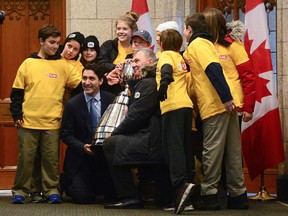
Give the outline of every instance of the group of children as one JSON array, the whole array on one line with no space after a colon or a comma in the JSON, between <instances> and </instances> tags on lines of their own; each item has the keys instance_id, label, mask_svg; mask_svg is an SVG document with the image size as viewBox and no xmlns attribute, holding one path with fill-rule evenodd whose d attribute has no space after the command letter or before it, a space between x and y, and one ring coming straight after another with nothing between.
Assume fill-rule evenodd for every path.
<instances>
[{"instance_id":1,"label":"group of children","mask_svg":"<svg viewBox=\"0 0 288 216\"><path fill-rule=\"evenodd\" d=\"M190 85L188 87L193 94L192 98L197 98L193 102L197 109L202 120L203 144L202 158L203 172L203 178L201 182L201 197L194 205L194 209L216 210L221 209L217 194L222 171L222 161L225 165L224 170L226 178L226 184L228 195L228 201L227 208L234 209L249 209L242 167L241 140L238 116L238 111L243 113L243 121L248 121L252 118L255 101L255 92L254 75L250 65L248 56L241 41L241 36L233 34L232 29L227 30L224 17L220 10L209 8L202 13L197 13L187 17L184 23L184 36L189 44L183 54L183 59L179 52L183 41L175 30L165 30L160 37L160 45L162 52L159 57L158 66L158 77L159 96L162 114L162 133L164 147L168 148L166 156L170 157L170 176L174 174L173 170L182 171L181 174L186 174L185 192L193 194L193 190L186 184L191 168L185 173L185 159L187 169L191 163L189 148L192 139L188 135L191 128L192 105L187 94L185 82L185 75L187 71L185 63L189 66ZM179 159L181 154L183 162Z\"/></svg>"},{"instance_id":2,"label":"group of children","mask_svg":"<svg viewBox=\"0 0 288 216\"><path fill-rule=\"evenodd\" d=\"M252 119L255 100L255 92L254 75L251 69L249 59L239 36L234 37L233 28L228 29L222 12L214 8L207 8L201 13L196 13L187 17L184 22L184 28L183 35L188 45L184 53L180 52L184 40L178 29L176 22L167 22L159 25L157 29L157 40L160 50L157 54L158 59L156 77L158 95L161 111L163 152L170 172L170 181L176 192L175 213L179 214L184 210L189 200L193 201L194 209L216 210L221 209L217 195L222 169L225 169L228 198L228 209L249 209L242 168L241 141L238 114L242 113L244 122ZM65 87L64 101L81 90L75 87L80 83L83 66L87 64L95 63L101 66L105 74L104 84L100 87L117 95L124 88L120 77L124 64L130 61L134 50L151 47L151 36L144 30L138 30L136 23L139 17L135 12L128 12L116 21L116 39L105 41L99 48L99 42L97 38L91 35L85 38L80 32L70 33L65 40L62 48L58 49L54 48L52 53L41 56L41 50L45 50L45 38L39 34L41 49L36 58L46 59L57 55L55 50L73 68L61 85ZM31 186L33 167L27 172L25 163L33 164L33 160L27 162L25 154L33 149L34 154L27 157L34 158L37 153L39 137L43 131L49 132L55 130L55 145L48 147L58 149L59 127L63 104L58 103L57 118L58 122L48 126L47 119L32 120L42 125L34 125L26 118L33 109L43 102L43 96L44 92L36 90L32 92L27 91L23 79L27 76L26 67L28 59L20 67L16 77L11 95L11 109L15 122L18 126L19 150L18 166L13 189L13 198L12 203L24 203L26 196L33 191ZM59 184L59 176L56 172L52 180L48 177L51 170L58 170L58 151L53 153L54 157L48 156L40 144L41 171L44 194L48 199L50 203L61 203ZM195 183L195 144L191 136L192 127L195 120L195 112L201 117L202 127L197 129L203 132L203 148L202 154L203 176L199 188ZM30 134L29 142L34 139L35 146L27 149L23 132ZM29 94L36 94L41 94L36 104L29 104ZM49 41L46 50L54 44L58 44L60 35L50 35L58 40ZM55 116L55 106L51 104L50 111L43 107L43 112L53 112L50 116ZM58 101L62 101L61 96L63 89L58 89ZM47 169L46 161L57 162ZM48 76L53 77L62 77L52 71ZM46 91L43 86L37 88ZM198 192L200 188L201 194L200 199ZM60 70L58 65L54 70ZM50 139L52 134L47 133ZM40 135L33 132L39 131ZM81 57L79 62L79 53Z\"/></svg>"}]
</instances>

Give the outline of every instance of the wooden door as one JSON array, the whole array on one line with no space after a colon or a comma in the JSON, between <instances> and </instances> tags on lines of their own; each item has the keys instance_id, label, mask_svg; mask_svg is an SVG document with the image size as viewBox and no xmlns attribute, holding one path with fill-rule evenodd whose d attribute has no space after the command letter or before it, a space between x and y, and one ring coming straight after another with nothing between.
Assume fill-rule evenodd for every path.
<instances>
[{"instance_id":1,"label":"wooden door","mask_svg":"<svg viewBox=\"0 0 288 216\"><path fill-rule=\"evenodd\" d=\"M11 189L14 179L17 162L17 132L11 121L7 115L7 109L9 106L9 101L1 99L9 98L13 82L18 68L23 61L33 52L38 52L40 48L38 40L38 29L44 24L50 23L56 25L61 31L63 36L61 40L65 39L66 17L66 4L65 0L0 0L0 10L5 11L6 15L4 22L0 27L0 189ZM61 162L65 151L64 150L61 150Z\"/></svg>"}]
</instances>

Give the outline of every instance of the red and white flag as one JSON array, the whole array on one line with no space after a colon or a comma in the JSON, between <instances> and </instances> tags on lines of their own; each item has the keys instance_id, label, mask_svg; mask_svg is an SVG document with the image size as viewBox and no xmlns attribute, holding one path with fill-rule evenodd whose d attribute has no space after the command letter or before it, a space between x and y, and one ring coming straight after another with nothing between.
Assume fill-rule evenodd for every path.
<instances>
[{"instance_id":1,"label":"red and white flag","mask_svg":"<svg viewBox=\"0 0 288 216\"><path fill-rule=\"evenodd\" d=\"M156 45L155 47L156 42L152 25L148 7L147 2L146 0L132 0L132 8L131 10L138 13L140 16L137 22L138 29L143 29L149 32L151 36L152 40L151 48L155 53L156 51Z\"/></svg>"},{"instance_id":2,"label":"red and white flag","mask_svg":"<svg viewBox=\"0 0 288 216\"><path fill-rule=\"evenodd\" d=\"M272 62L270 52L269 35L267 21L267 15L263 1L264 0L254 0L252 1L246 1L246 7L245 22L246 30L244 42L246 50L253 66L253 70L256 76L256 101L253 118L250 122L242 123L242 143L243 153L250 177L253 179L263 172L266 169L275 166L283 161L285 157L279 111L274 78L273 73Z\"/></svg>"}]
</instances>

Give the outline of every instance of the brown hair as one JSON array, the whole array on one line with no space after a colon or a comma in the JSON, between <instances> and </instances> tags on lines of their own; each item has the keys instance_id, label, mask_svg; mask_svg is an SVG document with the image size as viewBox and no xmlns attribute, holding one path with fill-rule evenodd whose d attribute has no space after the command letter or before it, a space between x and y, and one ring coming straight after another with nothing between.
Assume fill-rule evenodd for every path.
<instances>
[{"instance_id":1,"label":"brown hair","mask_svg":"<svg viewBox=\"0 0 288 216\"><path fill-rule=\"evenodd\" d=\"M192 29L194 33L196 31L207 32L207 22L204 15L200 13L197 13L190 15L186 18L184 22L187 28L189 25Z\"/></svg>"},{"instance_id":2,"label":"brown hair","mask_svg":"<svg viewBox=\"0 0 288 216\"><path fill-rule=\"evenodd\" d=\"M224 37L227 33L226 21L223 13L219 10L215 8L207 8L201 13L204 15L207 22L207 27L208 32L212 35L213 39L213 43L214 42L218 41L219 37Z\"/></svg>"},{"instance_id":3,"label":"brown hair","mask_svg":"<svg viewBox=\"0 0 288 216\"><path fill-rule=\"evenodd\" d=\"M57 37L61 36L61 33L59 29L55 26L51 24L46 24L44 25L39 29L38 34L38 39L40 39L41 38L44 42L48 37L52 36L53 37Z\"/></svg>"},{"instance_id":4,"label":"brown hair","mask_svg":"<svg viewBox=\"0 0 288 216\"><path fill-rule=\"evenodd\" d=\"M126 12L124 15L121 16L117 19L115 27L117 28L118 23L119 21L123 21L131 28L132 32L134 32L138 30L138 27L136 22L137 22L139 18L139 14L135 12L131 11Z\"/></svg>"},{"instance_id":5,"label":"brown hair","mask_svg":"<svg viewBox=\"0 0 288 216\"><path fill-rule=\"evenodd\" d=\"M103 78L106 71L104 67L102 66L100 66L95 63L90 63L92 64L85 64L83 70L82 69L82 74L83 76L83 72L86 70L92 70L97 76L99 80Z\"/></svg>"},{"instance_id":6,"label":"brown hair","mask_svg":"<svg viewBox=\"0 0 288 216\"><path fill-rule=\"evenodd\" d=\"M181 35L177 30L172 29L168 29L161 32L160 41L160 43L162 46L164 50L171 50L177 52L179 52L181 48L183 41L183 39Z\"/></svg>"}]
</instances>

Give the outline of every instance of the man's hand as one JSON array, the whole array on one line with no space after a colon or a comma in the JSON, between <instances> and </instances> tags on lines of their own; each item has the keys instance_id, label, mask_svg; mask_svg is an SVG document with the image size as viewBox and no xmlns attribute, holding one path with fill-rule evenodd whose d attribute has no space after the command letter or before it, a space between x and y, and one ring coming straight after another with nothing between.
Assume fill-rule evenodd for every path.
<instances>
[{"instance_id":1,"label":"man's hand","mask_svg":"<svg viewBox=\"0 0 288 216\"><path fill-rule=\"evenodd\" d=\"M118 63L115 67L116 68L120 70L120 71L123 70L125 64L130 63L134 62L133 61L133 59L131 58L127 59L126 59L122 62Z\"/></svg>"},{"instance_id":2,"label":"man's hand","mask_svg":"<svg viewBox=\"0 0 288 216\"><path fill-rule=\"evenodd\" d=\"M242 120L243 122L247 122L251 120L253 116L253 113L249 113L244 111L242 116Z\"/></svg>"},{"instance_id":3,"label":"man's hand","mask_svg":"<svg viewBox=\"0 0 288 216\"><path fill-rule=\"evenodd\" d=\"M167 100L167 90L168 86L164 84L161 84L159 89L158 92L158 99L161 101L165 101L166 98Z\"/></svg>"},{"instance_id":4,"label":"man's hand","mask_svg":"<svg viewBox=\"0 0 288 216\"><path fill-rule=\"evenodd\" d=\"M119 83L121 80L121 70L118 68L116 68L110 72L106 75L107 81L109 85L113 85Z\"/></svg>"},{"instance_id":5,"label":"man's hand","mask_svg":"<svg viewBox=\"0 0 288 216\"><path fill-rule=\"evenodd\" d=\"M227 113L231 113L236 111L236 107L233 100L232 100L225 102L224 105Z\"/></svg>"},{"instance_id":6,"label":"man's hand","mask_svg":"<svg viewBox=\"0 0 288 216\"><path fill-rule=\"evenodd\" d=\"M94 154L96 153L91 150L91 144L85 144L83 148L84 148L84 152L89 155L92 156L96 155Z\"/></svg>"}]
</instances>

